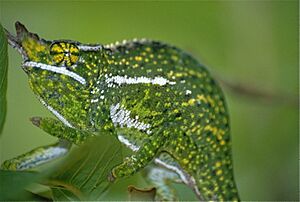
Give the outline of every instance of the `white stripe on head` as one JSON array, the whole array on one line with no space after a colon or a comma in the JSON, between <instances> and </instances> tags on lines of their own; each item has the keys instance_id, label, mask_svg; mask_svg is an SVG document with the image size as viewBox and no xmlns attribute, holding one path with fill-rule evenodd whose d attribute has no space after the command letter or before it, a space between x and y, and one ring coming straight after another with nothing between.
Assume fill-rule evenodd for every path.
<instances>
[{"instance_id":1,"label":"white stripe on head","mask_svg":"<svg viewBox=\"0 0 300 202\"><path fill-rule=\"evenodd\" d=\"M77 74L66 69L67 68L63 66L61 67L54 66L41 63L31 61L23 63L23 67L33 67L42 69L61 74L68 76L72 78L80 83L84 85L86 84L86 80L82 77Z\"/></svg>"},{"instance_id":2,"label":"white stripe on head","mask_svg":"<svg viewBox=\"0 0 300 202\"><path fill-rule=\"evenodd\" d=\"M62 115L50 106L43 100L40 98L39 97L40 102L51 112L62 122L67 126L73 128L74 128Z\"/></svg>"},{"instance_id":3,"label":"white stripe on head","mask_svg":"<svg viewBox=\"0 0 300 202\"><path fill-rule=\"evenodd\" d=\"M93 45L95 46L91 45L78 45L77 47L82 51L101 51L102 50L102 46L100 45Z\"/></svg>"},{"instance_id":4,"label":"white stripe on head","mask_svg":"<svg viewBox=\"0 0 300 202\"><path fill-rule=\"evenodd\" d=\"M158 76L158 77L151 78L145 77L129 77L125 75L126 76L118 76L120 75L110 77L107 75L105 75L106 79L106 83L110 84L109 85L109 87L113 87L114 84L120 85L125 84L151 84L158 85L162 86L168 84L173 85L177 83L173 81L169 81L168 79Z\"/></svg>"}]
</instances>

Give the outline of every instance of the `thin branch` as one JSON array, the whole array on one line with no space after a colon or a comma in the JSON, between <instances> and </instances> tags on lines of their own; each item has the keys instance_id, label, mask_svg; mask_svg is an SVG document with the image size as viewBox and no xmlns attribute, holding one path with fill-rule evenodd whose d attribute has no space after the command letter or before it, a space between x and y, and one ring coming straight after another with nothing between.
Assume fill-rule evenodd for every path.
<instances>
[{"instance_id":1,"label":"thin branch","mask_svg":"<svg viewBox=\"0 0 300 202\"><path fill-rule=\"evenodd\" d=\"M233 93L255 99L259 100L268 104L272 103L277 104L284 104L289 105L293 107L298 107L299 101L299 99L297 95L293 95L281 92L276 93L268 90L255 88L255 87L248 85L244 83L234 82L229 81L219 77L220 76L215 76L221 85L222 85L226 88L227 88Z\"/></svg>"},{"instance_id":2,"label":"thin branch","mask_svg":"<svg viewBox=\"0 0 300 202\"><path fill-rule=\"evenodd\" d=\"M11 34L8 30L4 29L5 31L6 36L8 40L8 44L13 48L15 49L22 55L23 59L27 59L27 55L22 46L20 43L19 39Z\"/></svg>"}]
</instances>

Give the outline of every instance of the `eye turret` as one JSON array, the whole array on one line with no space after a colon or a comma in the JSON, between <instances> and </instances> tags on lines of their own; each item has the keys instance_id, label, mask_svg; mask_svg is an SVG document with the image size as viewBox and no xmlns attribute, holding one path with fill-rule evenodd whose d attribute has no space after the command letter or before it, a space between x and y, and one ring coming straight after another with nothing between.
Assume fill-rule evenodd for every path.
<instances>
[{"instance_id":1,"label":"eye turret","mask_svg":"<svg viewBox=\"0 0 300 202\"><path fill-rule=\"evenodd\" d=\"M52 59L55 64L58 65L63 65L67 67L69 67L73 65L78 61L79 57L79 51L78 47L74 44L73 43L59 42L54 42L50 47L50 53L53 57Z\"/></svg>"}]
</instances>

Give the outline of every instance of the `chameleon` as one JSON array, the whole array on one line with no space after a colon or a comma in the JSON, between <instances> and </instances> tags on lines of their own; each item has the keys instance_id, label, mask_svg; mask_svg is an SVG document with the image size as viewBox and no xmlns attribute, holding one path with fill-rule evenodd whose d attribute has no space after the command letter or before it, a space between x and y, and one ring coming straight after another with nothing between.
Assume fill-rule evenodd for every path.
<instances>
[{"instance_id":1,"label":"chameleon","mask_svg":"<svg viewBox=\"0 0 300 202\"><path fill-rule=\"evenodd\" d=\"M17 37L7 32L9 44L23 56L22 68L28 76L29 85L36 97L57 119L45 117L35 117L31 118L32 123L51 135L59 138L57 143L37 148L27 153L6 161L2 165L2 169L23 170L29 169L66 154L69 150L72 144L81 145L88 137L104 134L112 135L131 150L132 154L125 158L121 164L113 168L108 178L112 181L133 175L139 171L146 171L146 176L158 189L158 196L162 200L176 200L176 193L168 187L169 182L177 182L186 184L194 191L199 200L230 201L240 201L234 177L231 147L229 118L228 111L223 93L217 82L213 79L205 66L201 64L192 56L179 48L162 42L146 39L136 39L108 44L87 44L71 40L47 40L40 38L37 34L29 32L20 22L16 22Z\"/></svg>"}]
</instances>

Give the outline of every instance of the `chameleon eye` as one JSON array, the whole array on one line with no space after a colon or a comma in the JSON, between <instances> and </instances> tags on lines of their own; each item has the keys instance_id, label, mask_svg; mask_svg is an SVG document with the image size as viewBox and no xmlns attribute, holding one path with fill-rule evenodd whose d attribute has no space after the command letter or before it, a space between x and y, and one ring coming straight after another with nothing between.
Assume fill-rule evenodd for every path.
<instances>
[{"instance_id":1,"label":"chameleon eye","mask_svg":"<svg viewBox=\"0 0 300 202\"><path fill-rule=\"evenodd\" d=\"M77 62L79 58L79 50L77 46L71 43L60 42L56 42L52 44L50 48L50 53L53 57L53 62L58 65L64 64L66 67L70 67L71 66Z\"/></svg>"}]
</instances>

